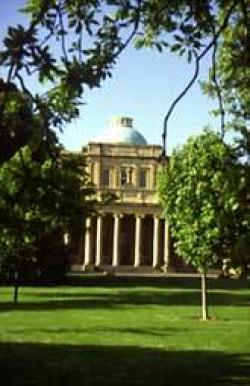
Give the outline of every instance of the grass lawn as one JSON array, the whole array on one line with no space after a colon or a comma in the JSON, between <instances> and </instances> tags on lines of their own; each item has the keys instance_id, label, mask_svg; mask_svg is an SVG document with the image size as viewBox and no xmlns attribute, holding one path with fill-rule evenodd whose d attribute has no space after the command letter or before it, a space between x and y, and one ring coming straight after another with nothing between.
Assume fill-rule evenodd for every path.
<instances>
[{"instance_id":1,"label":"grass lawn","mask_svg":"<svg viewBox=\"0 0 250 386\"><path fill-rule=\"evenodd\" d=\"M237 280L209 280L210 321L206 322L199 321L199 284L196 279L154 278L90 278L80 279L83 285L52 287L23 287L20 291L20 304L12 305L12 287L0 287L0 385L88 385L92 386L121 385L171 385L202 385L206 386L221 385L229 386L238 385L250 386L250 293L249 282Z\"/></svg>"}]
</instances>

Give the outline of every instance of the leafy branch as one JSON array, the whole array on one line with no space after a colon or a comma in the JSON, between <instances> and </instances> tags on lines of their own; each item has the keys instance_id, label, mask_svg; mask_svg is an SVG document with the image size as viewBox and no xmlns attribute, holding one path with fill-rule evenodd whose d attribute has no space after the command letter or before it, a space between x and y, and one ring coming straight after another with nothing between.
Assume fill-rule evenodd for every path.
<instances>
[{"instance_id":1,"label":"leafy branch","mask_svg":"<svg viewBox=\"0 0 250 386\"><path fill-rule=\"evenodd\" d=\"M199 55L198 55L194 49L193 51L195 58L195 71L193 76L184 89L172 103L169 108L166 114L164 119L162 139L163 139L163 156L167 155L167 151L166 147L167 143L168 121L175 107L182 98L186 95L189 90L193 85L197 79L199 74L200 65L200 61L204 58L211 48L217 46L217 42L223 31L227 28L229 19L233 11L239 3L239 0L235 0L231 5L228 10L221 25L215 33L213 37L209 43ZM219 100L222 115L221 122L221 129L224 136L224 112L222 103L221 95L217 88L217 93ZM216 53L216 48L214 52Z\"/></svg>"}]
</instances>

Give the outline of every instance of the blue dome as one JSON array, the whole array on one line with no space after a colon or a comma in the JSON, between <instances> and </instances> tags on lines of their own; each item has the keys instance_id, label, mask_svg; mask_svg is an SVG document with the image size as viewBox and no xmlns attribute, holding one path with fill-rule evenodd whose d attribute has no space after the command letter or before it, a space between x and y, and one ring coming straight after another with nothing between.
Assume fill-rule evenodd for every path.
<instances>
[{"instance_id":1,"label":"blue dome","mask_svg":"<svg viewBox=\"0 0 250 386\"><path fill-rule=\"evenodd\" d=\"M132 124L132 119L127 117L114 117L111 122L111 126L102 134L94 142L103 143L120 144L124 144L134 146L144 146L148 144L145 139L137 130L133 129Z\"/></svg>"}]
</instances>

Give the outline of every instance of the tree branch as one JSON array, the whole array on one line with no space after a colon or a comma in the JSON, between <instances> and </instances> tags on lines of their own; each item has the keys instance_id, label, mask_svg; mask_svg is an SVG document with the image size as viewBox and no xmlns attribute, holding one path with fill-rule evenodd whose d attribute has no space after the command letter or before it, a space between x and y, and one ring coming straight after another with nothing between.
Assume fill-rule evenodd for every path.
<instances>
[{"instance_id":1,"label":"tree branch","mask_svg":"<svg viewBox=\"0 0 250 386\"><path fill-rule=\"evenodd\" d=\"M28 35L33 33L33 32L37 25L38 24L40 23L44 15L48 9L50 5L50 0L43 0L41 9L39 13L37 15L33 20L31 23L27 33L28 33Z\"/></svg>"},{"instance_id":2,"label":"tree branch","mask_svg":"<svg viewBox=\"0 0 250 386\"><path fill-rule=\"evenodd\" d=\"M29 90L25 85L24 81L22 77L17 70L15 73L15 77L19 80L23 93L29 96L29 97L33 102L33 98L34 99L32 94Z\"/></svg>"},{"instance_id":3,"label":"tree branch","mask_svg":"<svg viewBox=\"0 0 250 386\"><path fill-rule=\"evenodd\" d=\"M235 0L231 5L228 10L220 27L214 35L213 39L210 42L205 48L199 55L196 55L196 60L195 71L194 75L189 83L174 101L171 105L164 119L163 132L162 136L163 142L163 156L167 155L166 142L168 125L168 121L174 109L177 104L185 95L197 79L199 72L199 64L200 62L203 58L216 43L221 34L226 27L227 27L229 18L234 9L239 3L239 1L243 1L241 0Z\"/></svg>"},{"instance_id":4,"label":"tree branch","mask_svg":"<svg viewBox=\"0 0 250 386\"><path fill-rule=\"evenodd\" d=\"M29 180L30 176L29 169L26 164L24 158L22 148L19 148L18 153L19 157L22 167L24 173L27 179L27 183Z\"/></svg>"},{"instance_id":5,"label":"tree branch","mask_svg":"<svg viewBox=\"0 0 250 386\"><path fill-rule=\"evenodd\" d=\"M82 47L83 35L82 28L79 34L79 48L78 46L79 52L79 61L82 65Z\"/></svg>"},{"instance_id":6,"label":"tree branch","mask_svg":"<svg viewBox=\"0 0 250 386\"><path fill-rule=\"evenodd\" d=\"M179 95L172 103L164 119L164 128L162 136L163 142L163 154L164 156L167 155L167 148L166 150L167 142L167 127L169 118L178 102L182 99L195 82L198 76L199 72L199 61L196 53L195 60L195 69L194 74L192 78L184 89Z\"/></svg>"},{"instance_id":7,"label":"tree branch","mask_svg":"<svg viewBox=\"0 0 250 386\"><path fill-rule=\"evenodd\" d=\"M232 12L237 5L238 5L240 0L235 0L232 4L230 8L229 8L223 21L223 22L211 41L202 52L198 57L199 60L201 60L208 52L214 45L215 43L218 39L225 28L227 27L229 18L230 17Z\"/></svg>"},{"instance_id":8,"label":"tree branch","mask_svg":"<svg viewBox=\"0 0 250 386\"><path fill-rule=\"evenodd\" d=\"M117 52L113 55L113 59L116 59L123 50L129 45L136 33L138 29L139 25L140 18L141 6L142 0L138 0L138 7L136 8L137 14L135 20L133 29L131 33L126 40L121 46Z\"/></svg>"},{"instance_id":9,"label":"tree branch","mask_svg":"<svg viewBox=\"0 0 250 386\"><path fill-rule=\"evenodd\" d=\"M65 64L69 63L68 62L68 58L66 46L65 35L64 36L65 30L63 20L62 8L61 7L61 2L59 2L58 8L59 22L61 30L61 43L63 55L64 56Z\"/></svg>"},{"instance_id":10,"label":"tree branch","mask_svg":"<svg viewBox=\"0 0 250 386\"><path fill-rule=\"evenodd\" d=\"M218 81L217 74L216 62L217 44L217 39L214 44L212 58L212 79L214 83L217 96L219 104L220 113L221 121L221 136L223 140L225 133L225 112L224 108L223 99L220 86ZM215 33L215 29L214 27L214 31Z\"/></svg>"},{"instance_id":11,"label":"tree branch","mask_svg":"<svg viewBox=\"0 0 250 386\"><path fill-rule=\"evenodd\" d=\"M45 37L40 44L41 48L53 35L53 31L51 30Z\"/></svg>"},{"instance_id":12,"label":"tree branch","mask_svg":"<svg viewBox=\"0 0 250 386\"><path fill-rule=\"evenodd\" d=\"M3 112L4 114L5 105L7 101L10 90L8 87L4 89L4 94L2 102L0 106L0 118L2 122ZM7 79L7 84L10 84L14 67L14 66L13 62L9 69ZM2 91L1 89L0 91Z\"/></svg>"},{"instance_id":13,"label":"tree branch","mask_svg":"<svg viewBox=\"0 0 250 386\"><path fill-rule=\"evenodd\" d=\"M248 11L247 6L245 2L245 0L241 0L241 5L243 16L244 23L246 27L247 32L249 28L248 15Z\"/></svg>"}]
</instances>

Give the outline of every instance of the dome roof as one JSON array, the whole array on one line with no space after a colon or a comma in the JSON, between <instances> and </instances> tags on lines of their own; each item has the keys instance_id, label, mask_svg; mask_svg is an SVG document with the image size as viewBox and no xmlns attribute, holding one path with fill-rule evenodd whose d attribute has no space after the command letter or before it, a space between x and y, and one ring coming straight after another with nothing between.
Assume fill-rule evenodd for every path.
<instances>
[{"instance_id":1,"label":"dome roof","mask_svg":"<svg viewBox=\"0 0 250 386\"><path fill-rule=\"evenodd\" d=\"M102 143L121 144L141 146L148 145L145 139L138 131L133 128L133 122L132 118L126 117L122 117L118 116L112 118L110 127L101 134L94 142Z\"/></svg>"}]
</instances>

